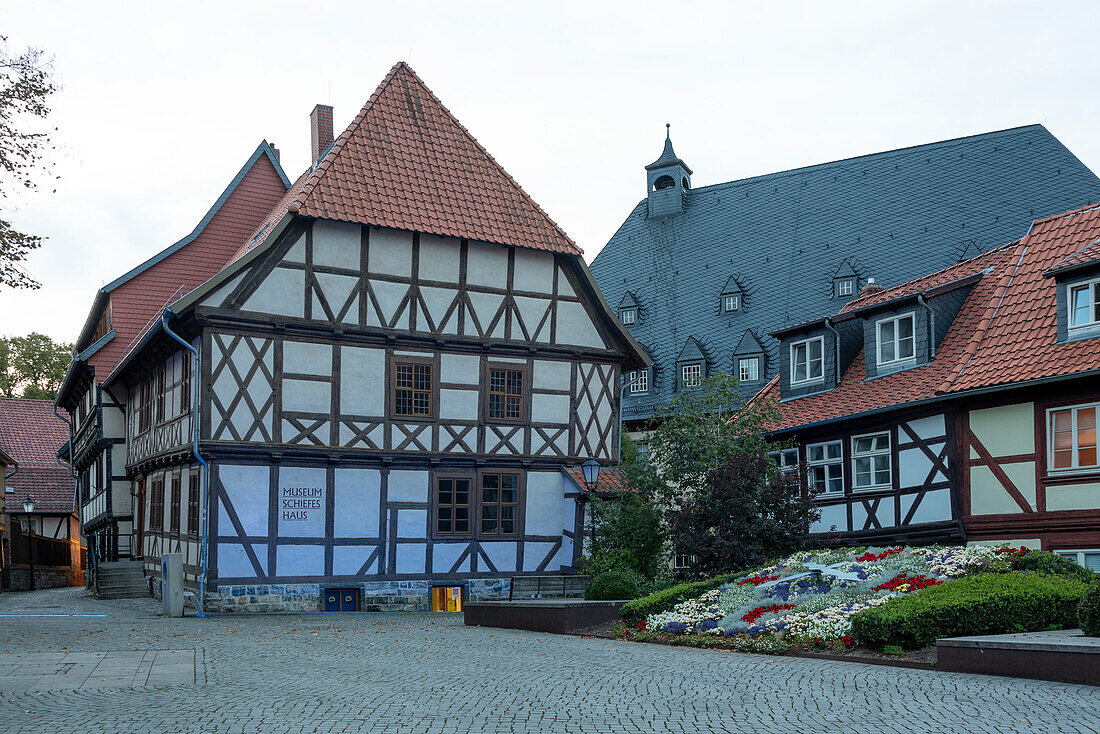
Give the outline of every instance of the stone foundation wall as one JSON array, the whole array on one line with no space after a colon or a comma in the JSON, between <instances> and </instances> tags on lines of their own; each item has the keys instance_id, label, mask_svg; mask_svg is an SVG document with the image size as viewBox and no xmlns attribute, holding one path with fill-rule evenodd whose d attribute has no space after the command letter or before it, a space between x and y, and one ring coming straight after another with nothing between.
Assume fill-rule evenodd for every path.
<instances>
[{"instance_id":1,"label":"stone foundation wall","mask_svg":"<svg viewBox=\"0 0 1100 734\"><path fill-rule=\"evenodd\" d=\"M501 600L509 598L510 578L458 580L446 582L422 580L319 584L271 584L219 586L207 593L204 607L210 613L294 613L323 611L322 595L326 588L359 589L361 612L427 612L431 610L431 590L433 586L463 586L465 601Z\"/></svg>"},{"instance_id":2,"label":"stone foundation wall","mask_svg":"<svg viewBox=\"0 0 1100 734\"><path fill-rule=\"evenodd\" d=\"M44 589L77 586L83 586L85 582L85 571L79 569L63 568L34 568L35 589ZM30 589L30 574L27 568L11 568L10 573L10 591L25 591Z\"/></svg>"}]
</instances>

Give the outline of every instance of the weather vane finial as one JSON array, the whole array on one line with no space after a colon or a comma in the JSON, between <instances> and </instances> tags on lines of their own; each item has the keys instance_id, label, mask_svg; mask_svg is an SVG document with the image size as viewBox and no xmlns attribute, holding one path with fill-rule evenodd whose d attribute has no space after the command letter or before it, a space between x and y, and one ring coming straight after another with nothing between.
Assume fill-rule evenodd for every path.
<instances>
[{"instance_id":1,"label":"weather vane finial","mask_svg":"<svg viewBox=\"0 0 1100 734\"><path fill-rule=\"evenodd\" d=\"M670 123L666 123L666 139L670 139Z\"/></svg>"}]
</instances>

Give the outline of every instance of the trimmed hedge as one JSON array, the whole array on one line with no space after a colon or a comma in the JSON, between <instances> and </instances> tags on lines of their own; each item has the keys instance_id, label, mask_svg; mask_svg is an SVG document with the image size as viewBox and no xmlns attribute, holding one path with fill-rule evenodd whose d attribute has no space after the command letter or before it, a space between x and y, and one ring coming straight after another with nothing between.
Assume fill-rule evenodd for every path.
<instances>
[{"instance_id":1,"label":"trimmed hedge","mask_svg":"<svg viewBox=\"0 0 1100 734\"><path fill-rule=\"evenodd\" d=\"M687 599L695 598L706 592L719 587L737 578L740 574L732 573L700 581L678 584L633 601L623 606L620 612L621 618L630 624L644 620L647 616L672 609L676 604Z\"/></svg>"},{"instance_id":2,"label":"trimmed hedge","mask_svg":"<svg viewBox=\"0 0 1100 734\"><path fill-rule=\"evenodd\" d=\"M1095 637L1100 637L1100 580L1096 580L1089 587L1078 606L1078 621L1085 635Z\"/></svg>"},{"instance_id":3,"label":"trimmed hedge","mask_svg":"<svg viewBox=\"0 0 1100 734\"><path fill-rule=\"evenodd\" d=\"M589 600L616 600L635 599L639 593L639 583L636 574L622 569L612 569L600 573L594 577L585 590L584 599Z\"/></svg>"},{"instance_id":4,"label":"trimmed hedge","mask_svg":"<svg viewBox=\"0 0 1100 734\"><path fill-rule=\"evenodd\" d=\"M1072 560L1051 552L1034 550L1013 558L1011 562L1011 569L1015 571L1027 571L1064 576L1076 579L1088 584L1097 579L1096 574Z\"/></svg>"},{"instance_id":5,"label":"trimmed hedge","mask_svg":"<svg viewBox=\"0 0 1100 734\"><path fill-rule=\"evenodd\" d=\"M1089 586L1069 577L1035 573L1012 572L1003 574L983 574L952 580L910 595L896 597L879 607L863 611L852 617L852 633L864 646L879 649L890 643L912 649L933 645L938 638L959 636L1025 632L1071 628L1077 625L1077 607Z\"/></svg>"}]
</instances>

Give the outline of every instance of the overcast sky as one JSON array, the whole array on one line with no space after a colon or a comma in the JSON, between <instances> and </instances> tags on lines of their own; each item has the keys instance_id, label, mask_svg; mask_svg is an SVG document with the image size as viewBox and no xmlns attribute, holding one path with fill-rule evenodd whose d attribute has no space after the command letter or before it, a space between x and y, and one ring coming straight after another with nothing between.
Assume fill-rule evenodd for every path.
<instances>
[{"instance_id":1,"label":"overcast sky","mask_svg":"<svg viewBox=\"0 0 1100 734\"><path fill-rule=\"evenodd\" d=\"M695 187L815 163L1031 123L1042 123L1092 169L1100 172L1100 67L1095 52L1100 5L1094 2L731 3L466 2L244 3L55 3L0 0L0 29L14 49L33 44L52 55L61 90L54 99L52 121L59 129L58 190L19 196L10 215L18 228L49 237L27 268L44 286L33 292L0 291L0 335L41 331L64 341L76 337L97 288L189 233L262 138L274 143L292 180L306 167L309 155L309 112L318 101L334 104L337 132L347 124L394 62L406 59L455 115L579 244L591 260L645 192L643 166L658 157L668 121L677 152L694 170Z\"/></svg>"}]
</instances>

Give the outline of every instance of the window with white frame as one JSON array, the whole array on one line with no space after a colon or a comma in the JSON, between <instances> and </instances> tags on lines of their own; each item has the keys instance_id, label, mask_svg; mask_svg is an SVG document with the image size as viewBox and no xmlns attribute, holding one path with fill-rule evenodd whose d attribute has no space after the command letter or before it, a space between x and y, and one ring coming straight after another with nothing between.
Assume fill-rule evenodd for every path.
<instances>
[{"instance_id":1,"label":"window with white frame","mask_svg":"<svg viewBox=\"0 0 1100 734\"><path fill-rule=\"evenodd\" d=\"M852 489L877 489L891 486L891 457L890 436L888 432L852 437Z\"/></svg>"},{"instance_id":2,"label":"window with white frame","mask_svg":"<svg viewBox=\"0 0 1100 734\"><path fill-rule=\"evenodd\" d=\"M723 296L723 311L728 313L738 311L740 308L740 294L727 294Z\"/></svg>"},{"instance_id":3,"label":"window with white frame","mask_svg":"<svg viewBox=\"0 0 1100 734\"><path fill-rule=\"evenodd\" d=\"M1090 550L1062 550L1054 551L1058 555L1067 558L1096 573L1100 573L1100 549L1094 549Z\"/></svg>"},{"instance_id":4,"label":"window with white frame","mask_svg":"<svg viewBox=\"0 0 1100 734\"><path fill-rule=\"evenodd\" d=\"M822 494L838 494L843 492L843 448L841 440L806 445L806 451L808 484L815 491Z\"/></svg>"},{"instance_id":5,"label":"window with white frame","mask_svg":"<svg viewBox=\"0 0 1100 734\"><path fill-rule=\"evenodd\" d=\"M641 442L636 444L637 460L644 467L649 467L649 462L650 447L648 442Z\"/></svg>"},{"instance_id":6,"label":"window with white frame","mask_svg":"<svg viewBox=\"0 0 1100 734\"><path fill-rule=\"evenodd\" d=\"M759 357L749 357L738 359L738 378L740 382L754 382L759 380Z\"/></svg>"},{"instance_id":7,"label":"window with white frame","mask_svg":"<svg viewBox=\"0 0 1100 734\"><path fill-rule=\"evenodd\" d=\"M677 553L674 557L674 561L673 566L675 570L682 571L690 569L697 561L696 555Z\"/></svg>"},{"instance_id":8,"label":"window with white frame","mask_svg":"<svg viewBox=\"0 0 1100 734\"><path fill-rule=\"evenodd\" d=\"M824 381L824 337L817 337L792 343L790 347L790 383L794 385Z\"/></svg>"},{"instance_id":9,"label":"window with white frame","mask_svg":"<svg viewBox=\"0 0 1100 734\"><path fill-rule=\"evenodd\" d=\"M835 283L836 293L837 297L850 296L854 294L855 286L855 280L851 278L836 280Z\"/></svg>"},{"instance_id":10,"label":"window with white frame","mask_svg":"<svg viewBox=\"0 0 1100 734\"><path fill-rule=\"evenodd\" d=\"M632 325L636 323L637 317L637 308L627 308L625 309L621 309L619 313L621 323L625 325Z\"/></svg>"},{"instance_id":11,"label":"window with white frame","mask_svg":"<svg viewBox=\"0 0 1100 734\"><path fill-rule=\"evenodd\" d=\"M634 394L639 393L644 393L648 391L648 368L631 371L628 373L629 389L630 393Z\"/></svg>"},{"instance_id":12,"label":"window with white frame","mask_svg":"<svg viewBox=\"0 0 1100 734\"><path fill-rule=\"evenodd\" d=\"M702 380L702 364L698 362L683 364L681 368L681 385L684 387L695 387L701 384Z\"/></svg>"},{"instance_id":13,"label":"window with white frame","mask_svg":"<svg viewBox=\"0 0 1100 734\"><path fill-rule=\"evenodd\" d=\"M877 365L884 365L894 364L910 360L915 357L915 335L914 331L915 321L913 313L900 316L876 321L877 349Z\"/></svg>"},{"instance_id":14,"label":"window with white frame","mask_svg":"<svg viewBox=\"0 0 1100 734\"><path fill-rule=\"evenodd\" d=\"M1048 410L1047 430L1048 456L1049 469L1053 471L1069 471L1098 468L1097 435L1097 414L1100 409L1100 402L1082 405Z\"/></svg>"},{"instance_id":15,"label":"window with white frame","mask_svg":"<svg viewBox=\"0 0 1100 734\"><path fill-rule=\"evenodd\" d=\"M1086 283L1076 284L1069 286L1069 329L1100 325L1100 279Z\"/></svg>"},{"instance_id":16,"label":"window with white frame","mask_svg":"<svg viewBox=\"0 0 1100 734\"><path fill-rule=\"evenodd\" d=\"M797 470L799 463L799 452L797 448L792 448L769 452L768 455L777 465L782 472L788 474Z\"/></svg>"}]
</instances>

